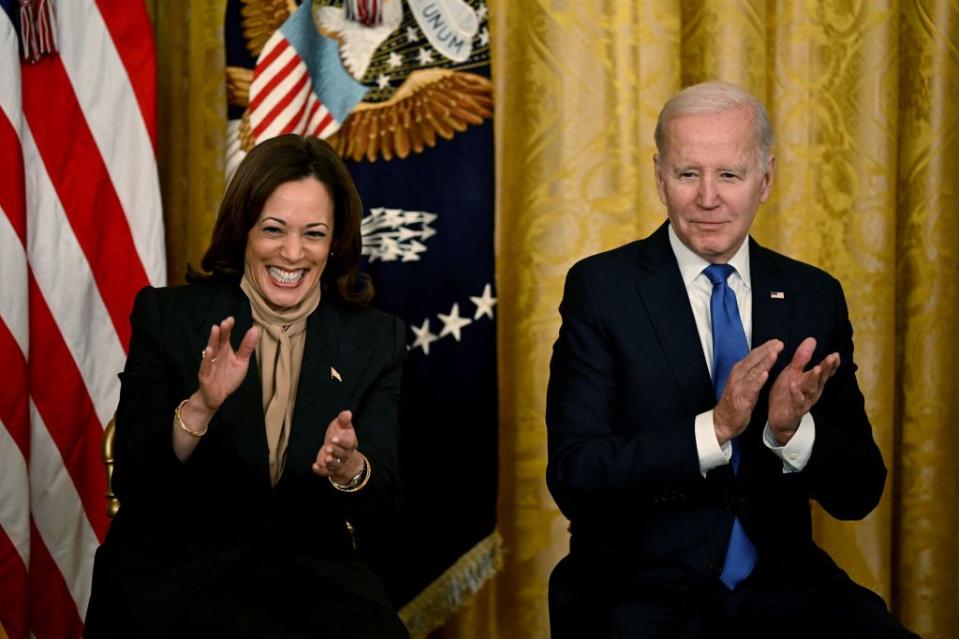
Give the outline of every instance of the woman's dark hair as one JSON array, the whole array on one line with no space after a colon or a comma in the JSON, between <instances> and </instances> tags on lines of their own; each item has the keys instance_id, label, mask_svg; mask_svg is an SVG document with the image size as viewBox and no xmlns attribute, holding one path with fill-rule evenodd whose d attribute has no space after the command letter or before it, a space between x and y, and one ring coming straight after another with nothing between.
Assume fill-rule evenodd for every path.
<instances>
[{"instance_id":1,"label":"woman's dark hair","mask_svg":"<svg viewBox=\"0 0 959 639\"><path fill-rule=\"evenodd\" d=\"M243 275L246 246L250 229L255 225L269 196L282 184L312 176L326 186L333 201L334 209L333 236L330 255L321 277L322 290L350 305L361 306L369 302L374 292L369 276L357 272L362 250L360 226L363 210L362 203L347 169L330 145L319 138L288 134L269 139L254 147L239 165L226 190L215 223L210 244L201 261L202 273L188 265L187 281L191 283L239 282Z\"/></svg>"}]
</instances>

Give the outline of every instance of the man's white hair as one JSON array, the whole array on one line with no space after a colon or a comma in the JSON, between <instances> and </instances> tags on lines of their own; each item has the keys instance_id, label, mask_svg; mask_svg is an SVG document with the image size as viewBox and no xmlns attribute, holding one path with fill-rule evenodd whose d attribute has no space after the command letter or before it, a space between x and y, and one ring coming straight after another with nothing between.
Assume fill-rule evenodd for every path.
<instances>
[{"instance_id":1,"label":"man's white hair","mask_svg":"<svg viewBox=\"0 0 959 639\"><path fill-rule=\"evenodd\" d=\"M718 113L747 106L753 114L757 143L758 158L762 171L766 173L768 160L771 155L774 142L774 136L766 107L760 100L741 87L728 83L717 81L710 81L687 87L669 99L660 112L655 131L655 141L658 153L661 158L666 154L668 141L667 128L670 121L680 116L689 115Z\"/></svg>"}]
</instances>

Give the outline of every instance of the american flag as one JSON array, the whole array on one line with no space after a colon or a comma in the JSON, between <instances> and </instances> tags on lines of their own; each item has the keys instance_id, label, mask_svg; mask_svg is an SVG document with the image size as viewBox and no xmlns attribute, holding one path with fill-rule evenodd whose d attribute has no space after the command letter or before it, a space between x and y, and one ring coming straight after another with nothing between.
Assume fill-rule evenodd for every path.
<instances>
[{"instance_id":1,"label":"american flag","mask_svg":"<svg viewBox=\"0 0 959 639\"><path fill-rule=\"evenodd\" d=\"M99 458L103 429L115 410L119 389L117 374L123 367L130 331L128 317L136 291L147 284L162 285L165 279L161 206L155 156L155 59L151 27L144 3L127 0L0 0L0 360L3 370L0 386L0 634L14 638L80 637L90 591L93 553L107 531L104 469ZM52 30L43 41L59 49L30 62L20 60L22 53L34 58L34 49L17 41L21 12L35 4L34 27Z\"/></svg>"},{"instance_id":2,"label":"american flag","mask_svg":"<svg viewBox=\"0 0 959 639\"><path fill-rule=\"evenodd\" d=\"M367 91L366 87L353 79L340 63L337 42L318 33L313 21L311 2L304 2L266 42L256 64L250 90L250 103L247 111L253 139L256 143L286 133L296 133L321 137L332 135Z\"/></svg>"}]
</instances>

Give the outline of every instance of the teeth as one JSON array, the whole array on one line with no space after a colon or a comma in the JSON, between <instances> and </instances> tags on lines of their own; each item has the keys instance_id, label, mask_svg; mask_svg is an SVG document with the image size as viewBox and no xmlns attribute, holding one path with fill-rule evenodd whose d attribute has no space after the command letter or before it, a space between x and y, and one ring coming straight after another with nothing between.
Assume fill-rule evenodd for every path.
<instances>
[{"instance_id":1,"label":"teeth","mask_svg":"<svg viewBox=\"0 0 959 639\"><path fill-rule=\"evenodd\" d=\"M299 281L303 276L306 270L302 269L299 269L291 271L287 271L279 268L271 266L267 270L273 278L284 284L293 284Z\"/></svg>"}]
</instances>

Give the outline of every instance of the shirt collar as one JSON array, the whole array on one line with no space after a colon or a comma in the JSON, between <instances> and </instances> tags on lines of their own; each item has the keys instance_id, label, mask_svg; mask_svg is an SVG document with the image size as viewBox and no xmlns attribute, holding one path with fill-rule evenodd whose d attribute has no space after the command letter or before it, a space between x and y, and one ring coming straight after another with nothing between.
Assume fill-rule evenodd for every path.
<instances>
[{"instance_id":1,"label":"shirt collar","mask_svg":"<svg viewBox=\"0 0 959 639\"><path fill-rule=\"evenodd\" d=\"M668 234L671 247L677 260L684 284L688 288L710 263L692 251L681 241L670 223L668 227ZM728 263L733 266L747 287L751 289L749 250L749 240L748 236Z\"/></svg>"}]
</instances>

